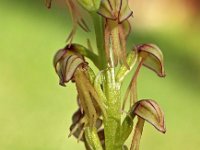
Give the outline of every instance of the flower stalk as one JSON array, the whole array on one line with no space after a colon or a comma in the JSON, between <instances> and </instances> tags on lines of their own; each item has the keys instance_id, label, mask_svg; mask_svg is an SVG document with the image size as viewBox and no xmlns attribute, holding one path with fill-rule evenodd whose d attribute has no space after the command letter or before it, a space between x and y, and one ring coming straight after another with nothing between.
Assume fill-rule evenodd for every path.
<instances>
[{"instance_id":1,"label":"flower stalk","mask_svg":"<svg viewBox=\"0 0 200 150\"><path fill-rule=\"evenodd\" d=\"M144 66L153 71L160 77L165 77L163 56L162 51L154 44L143 44L137 45L131 50L127 50L127 39L131 30L129 19L132 15L132 12L129 6L128 0L65 0L72 17L73 27L68 37L68 43L64 48L59 50L55 55L53 61L55 70L59 78L59 84L62 86L66 86L70 81L76 85L78 109L72 117L72 123L69 136L73 136L84 143L86 150L139 150L140 141L142 134L145 122L147 122L154 126L159 132L166 133L164 114L161 108L154 100L148 99L139 100L137 96L137 78L139 75L140 69ZM97 51L93 51L89 42L88 48L82 45L73 42L78 25L87 32L91 31L95 33L96 42L94 43ZM134 70L135 72L130 82L125 94L124 100L122 103L122 98L121 87L128 74ZM80 11L86 11L89 13L93 23L94 31L90 30L85 20L84 16L81 15ZM94 72L92 66L87 61L89 58L98 69L98 72ZM124 145L129 137L133 137L131 146ZM133 136L131 134L134 128L133 120L138 117ZM48 9L51 5L51 0L45 0ZM126 110L127 99L131 100L127 111ZM122 121L122 112L127 112L126 115Z\"/></svg>"},{"instance_id":2,"label":"flower stalk","mask_svg":"<svg viewBox=\"0 0 200 150\"><path fill-rule=\"evenodd\" d=\"M96 39L96 44L98 52L98 59L95 61L98 61L100 65L99 64L99 69L104 70L102 69L106 69L107 65L107 61L105 56L106 54L104 48L105 48L104 37L104 25L102 17L98 15L98 14L94 12L94 13L91 14L94 26Z\"/></svg>"}]
</instances>

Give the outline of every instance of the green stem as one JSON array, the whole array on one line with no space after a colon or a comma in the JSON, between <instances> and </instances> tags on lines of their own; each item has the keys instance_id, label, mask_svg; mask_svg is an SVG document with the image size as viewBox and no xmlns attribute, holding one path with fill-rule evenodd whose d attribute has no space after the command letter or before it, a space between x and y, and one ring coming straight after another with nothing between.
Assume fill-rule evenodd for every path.
<instances>
[{"instance_id":1,"label":"green stem","mask_svg":"<svg viewBox=\"0 0 200 150\"><path fill-rule=\"evenodd\" d=\"M105 140L106 150L121 150L122 145L119 145L118 140L119 142L120 136L120 132L121 118L120 109L121 105L120 100L120 86L117 84L115 82L114 68L111 68L107 70L105 74L105 83L104 90L107 100L106 104L107 106L107 119L104 123L105 136Z\"/></svg>"},{"instance_id":2,"label":"green stem","mask_svg":"<svg viewBox=\"0 0 200 150\"><path fill-rule=\"evenodd\" d=\"M70 49L75 51L76 52L77 52L82 55L88 58L94 63L97 68L100 68L101 66L99 62L95 60L99 59L98 58L98 56L94 53L85 47L79 44L73 43L72 45L71 43Z\"/></svg>"},{"instance_id":3,"label":"green stem","mask_svg":"<svg viewBox=\"0 0 200 150\"><path fill-rule=\"evenodd\" d=\"M107 100L106 104L107 106L107 119L104 123L105 135L105 140L106 150L121 150L123 145L119 141L121 134L121 115L120 108L121 110L120 92L121 84L117 83L115 80L115 68L108 68L105 73L105 77L104 90ZM115 53L114 51L118 50L119 46L119 38L118 27L115 23L111 22L113 23L109 24L109 28L112 36L111 44L110 45L110 54L114 54ZM111 64L114 64L115 59L114 61L113 55L110 55L110 58Z\"/></svg>"},{"instance_id":4,"label":"green stem","mask_svg":"<svg viewBox=\"0 0 200 150\"><path fill-rule=\"evenodd\" d=\"M105 51L104 36L103 18L100 16L95 12L96 13L92 13L92 16L94 24L96 39L96 43L98 51L98 56L99 54L98 61L100 65L100 70L106 69L107 65L106 55Z\"/></svg>"},{"instance_id":5,"label":"green stem","mask_svg":"<svg viewBox=\"0 0 200 150\"><path fill-rule=\"evenodd\" d=\"M97 14L92 14L96 36L96 41L98 50L99 58L99 62L101 65L101 69L104 70L103 90L104 94L106 97L106 103L105 101L107 108L107 116L106 121L104 118L104 122L105 142L106 150L120 150L122 149L122 145L119 141L121 133L120 134L121 126L121 115L120 110L121 106L120 97L120 84L116 83L115 80L115 68L109 68L108 66L105 49L104 32L103 22L102 17ZM118 27L116 24L112 24L112 31L111 29L112 35L112 42L110 45L110 54L113 54L115 50L119 51L119 38ZM113 55L110 56L111 64L115 64L114 63ZM99 86L95 86L99 89L100 91Z\"/></svg>"}]
</instances>

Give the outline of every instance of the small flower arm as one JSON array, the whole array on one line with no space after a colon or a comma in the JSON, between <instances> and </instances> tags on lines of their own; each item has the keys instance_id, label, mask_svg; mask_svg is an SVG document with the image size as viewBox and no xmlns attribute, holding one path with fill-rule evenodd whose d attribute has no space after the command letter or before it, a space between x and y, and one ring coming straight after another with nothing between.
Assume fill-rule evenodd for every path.
<instances>
[{"instance_id":1,"label":"small flower arm","mask_svg":"<svg viewBox=\"0 0 200 150\"><path fill-rule=\"evenodd\" d=\"M78 24L84 31L89 32L89 29L86 23L82 17L82 16L79 10L76 0L65 0L68 8L70 12L73 23L73 27L67 39L67 42L69 42L69 46L70 46L72 42L77 29Z\"/></svg>"}]
</instances>

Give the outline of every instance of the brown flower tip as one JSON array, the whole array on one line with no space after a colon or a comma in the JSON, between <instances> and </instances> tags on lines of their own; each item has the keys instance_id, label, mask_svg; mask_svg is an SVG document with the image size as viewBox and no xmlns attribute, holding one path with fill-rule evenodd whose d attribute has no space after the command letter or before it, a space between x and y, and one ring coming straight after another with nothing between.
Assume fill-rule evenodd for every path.
<instances>
[{"instance_id":1,"label":"brown flower tip","mask_svg":"<svg viewBox=\"0 0 200 150\"><path fill-rule=\"evenodd\" d=\"M141 100L136 103L135 104L131 113L140 117L151 124L159 131L163 133L164 133L166 132L166 128L165 123L164 114L162 110L159 106L154 100L144 99L145 100Z\"/></svg>"},{"instance_id":2,"label":"brown flower tip","mask_svg":"<svg viewBox=\"0 0 200 150\"><path fill-rule=\"evenodd\" d=\"M48 9L50 9L51 8L52 0L45 0L45 4Z\"/></svg>"},{"instance_id":3,"label":"brown flower tip","mask_svg":"<svg viewBox=\"0 0 200 150\"><path fill-rule=\"evenodd\" d=\"M156 73L157 73L157 75L161 77L165 77L164 63L162 51L159 48L159 47L154 44L142 44L137 46L137 50L139 55L143 61L143 65L148 68L152 70Z\"/></svg>"},{"instance_id":4,"label":"brown flower tip","mask_svg":"<svg viewBox=\"0 0 200 150\"><path fill-rule=\"evenodd\" d=\"M102 0L98 13L104 17L108 19L114 20L118 20L119 23L121 23L129 18L133 13L129 7L128 4L128 0Z\"/></svg>"},{"instance_id":5,"label":"brown flower tip","mask_svg":"<svg viewBox=\"0 0 200 150\"><path fill-rule=\"evenodd\" d=\"M64 47L66 48L60 50L55 54L53 62L55 70L58 75L60 79L60 85L65 86L65 82L66 83L73 79L73 76L77 68L80 66L84 67L87 64L84 59L83 56L67 47Z\"/></svg>"}]
</instances>

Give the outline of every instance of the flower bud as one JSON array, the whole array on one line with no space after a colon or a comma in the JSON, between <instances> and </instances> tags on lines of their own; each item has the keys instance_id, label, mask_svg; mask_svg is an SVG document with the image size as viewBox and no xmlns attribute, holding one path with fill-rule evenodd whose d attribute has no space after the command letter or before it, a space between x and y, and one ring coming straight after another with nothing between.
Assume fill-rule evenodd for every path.
<instances>
[{"instance_id":1,"label":"flower bud","mask_svg":"<svg viewBox=\"0 0 200 150\"><path fill-rule=\"evenodd\" d=\"M136 102L133 108L130 113L131 113L131 116L135 116L136 115L153 125L157 130L163 133L167 132L166 131L164 116L164 114L163 112L157 103L153 100L141 100L137 102Z\"/></svg>"},{"instance_id":2,"label":"flower bud","mask_svg":"<svg viewBox=\"0 0 200 150\"><path fill-rule=\"evenodd\" d=\"M163 77L165 76L164 66L163 57L162 51L155 45L153 44L141 44L143 45L138 45L137 48L138 53L140 57L141 57L143 61L143 65L157 73L158 76Z\"/></svg>"},{"instance_id":3,"label":"flower bud","mask_svg":"<svg viewBox=\"0 0 200 150\"><path fill-rule=\"evenodd\" d=\"M73 76L76 70L79 66L85 66L83 65L87 63L85 61L83 57L83 56L76 52L71 50L70 49L66 47L66 48L60 50L56 53L54 57L54 62L53 60L55 70L58 75L60 79L60 85L65 86L65 82L66 83L73 79Z\"/></svg>"}]
</instances>

